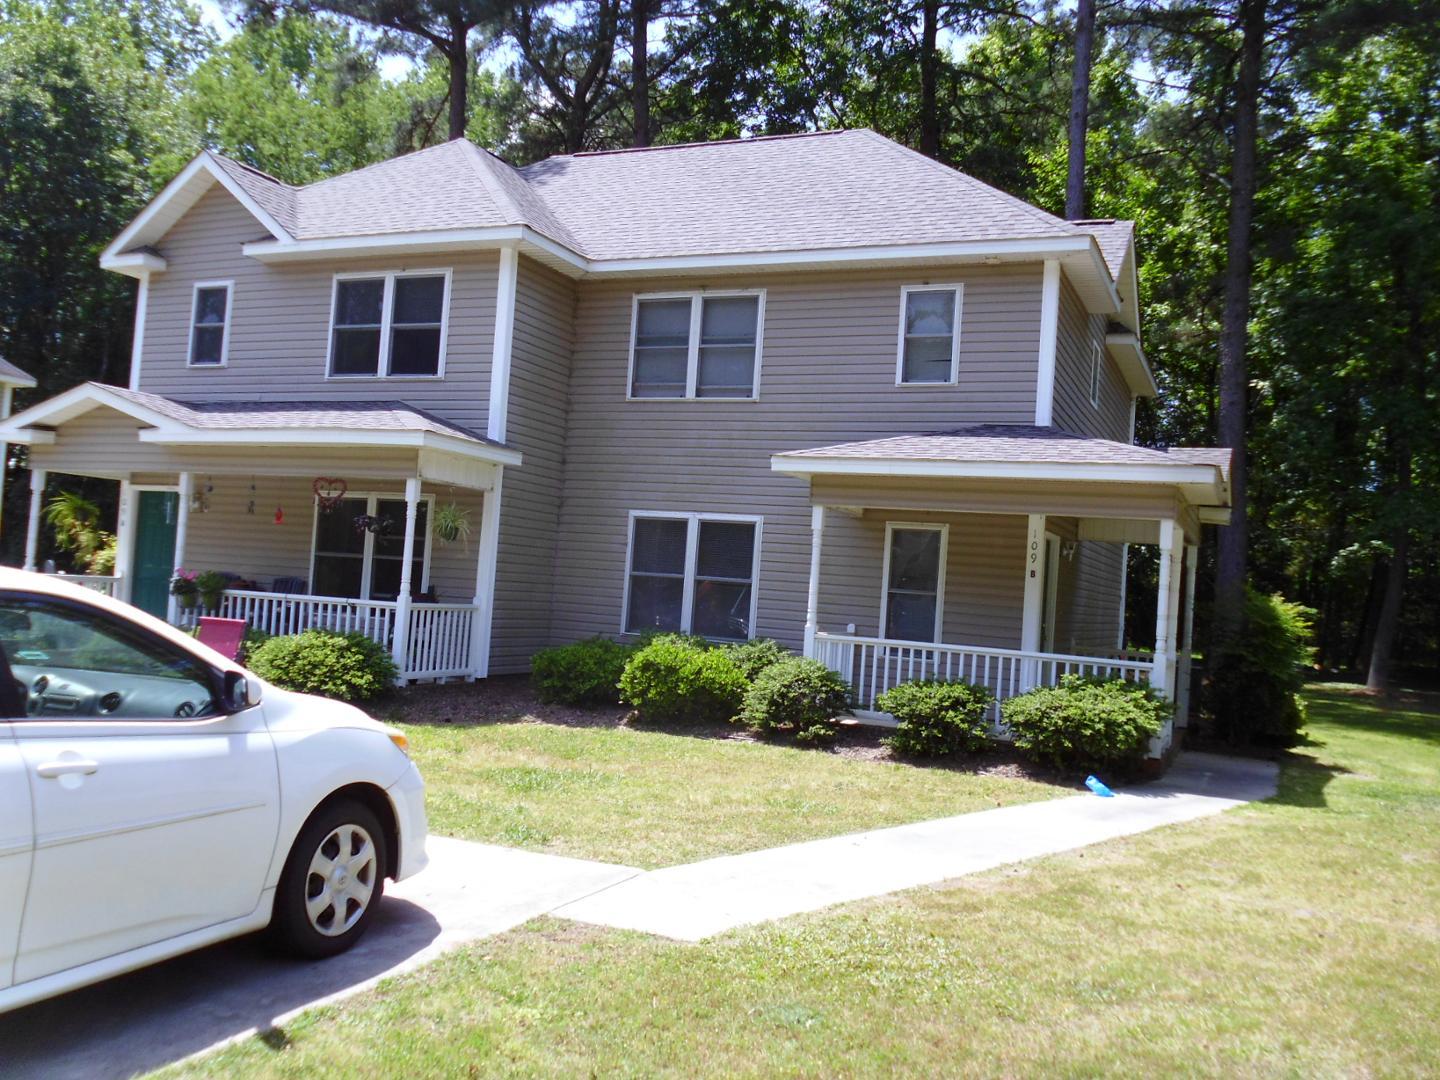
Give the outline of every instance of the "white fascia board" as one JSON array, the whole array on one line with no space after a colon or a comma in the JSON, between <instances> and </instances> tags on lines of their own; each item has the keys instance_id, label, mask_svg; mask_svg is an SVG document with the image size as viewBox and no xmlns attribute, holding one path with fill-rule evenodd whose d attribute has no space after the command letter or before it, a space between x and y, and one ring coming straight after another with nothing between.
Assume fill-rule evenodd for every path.
<instances>
[{"instance_id":1,"label":"white fascia board","mask_svg":"<svg viewBox=\"0 0 1440 1080\"><path fill-rule=\"evenodd\" d=\"M316 446L373 448L377 447L429 449L502 465L520 465L523 456L517 451L431 432L415 431L378 431L371 429L271 428L206 429L185 427L180 429L156 429L140 431L139 438L142 442L182 446Z\"/></svg>"},{"instance_id":2,"label":"white fascia board","mask_svg":"<svg viewBox=\"0 0 1440 1080\"><path fill-rule=\"evenodd\" d=\"M1194 486L1219 488L1218 471L1214 466L1198 464L1057 463L1051 462L978 462L933 460L802 457L790 457L782 454L771 457L771 470L798 476L854 476L977 479L1003 479L1045 481L1086 481Z\"/></svg>"},{"instance_id":3,"label":"white fascia board","mask_svg":"<svg viewBox=\"0 0 1440 1080\"><path fill-rule=\"evenodd\" d=\"M16 414L0 426L0 430L12 431L37 425L54 426L64 423L98 407L110 407L140 422L162 428L176 430L176 421L113 392L103 385L95 383L84 383Z\"/></svg>"},{"instance_id":4,"label":"white fascia board","mask_svg":"<svg viewBox=\"0 0 1440 1080\"><path fill-rule=\"evenodd\" d=\"M518 244L523 238L524 227L512 225L490 227L290 240L262 240L242 244L242 253L263 263L290 261L338 255L358 256L368 254L413 253L495 247Z\"/></svg>"},{"instance_id":5,"label":"white fascia board","mask_svg":"<svg viewBox=\"0 0 1440 1080\"><path fill-rule=\"evenodd\" d=\"M154 272L164 272L168 267L168 260L151 252L127 252L112 256L102 254L100 261L101 268L136 278L143 278Z\"/></svg>"},{"instance_id":6,"label":"white fascia board","mask_svg":"<svg viewBox=\"0 0 1440 1080\"><path fill-rule=\"evenodd\" d=\"M0 423L0 442L21 445L47 445L55 443L55 431L39 428L20 428L13 426L10 422Z\"/></svg>"},{"instance_id":7,"label":"white fascia board","mask_svg":"<svg viewBox=\"0 0 1440 1080\"><path fill-rule=\"evenodd\" d=\"M34 388L39 384L34 377L27 374L16 374L12 375L0 373L0 387L6 386L17 389Z\"/></svg>"},{"instance_id":8,"label":"white fascia board","mask_svg":"<svg viewBox=\"0 0 1440 1080\"><path fill-rule=\"evenodd\" d=\"M1231 525L1232 520L1232 511L1230 507L1214 506L1198 506L1197 511L1198 520L1202 524L1225 526Z\"/></svg>"},{"instance_id":9,"label":"white fascia board","mask_svg":"<svg viewBox=\"0 0 1440 1080\"><path fill-rule=\"evenodd\" d=\"M138 253L126 253L128 248L144 243L145 230L190 183L200 178L201 173L207 173L212 182L218 182L233 196L269 231L282 241L292 240L287 230L257 203L216 164L207 152L202 151L175 177L162 190L102 252L100 260L102 268L124 270L124 265L108 265L122 256L128 258Z\"/></svg>"},{"instance_id":10,"label":"white fascia board","mask_svg":"<svg viewBox=\"0 0 1440 1080\"><path fill-rule=\"evenodd\" d=\"M1147 359L1144 354L1138 335L1130 332L1118 333L1107 333L1105 341L1108 349L1114 353L1132 392L1139 396L1158 397L1158 387Z\"/></svg>"}]
</instances>

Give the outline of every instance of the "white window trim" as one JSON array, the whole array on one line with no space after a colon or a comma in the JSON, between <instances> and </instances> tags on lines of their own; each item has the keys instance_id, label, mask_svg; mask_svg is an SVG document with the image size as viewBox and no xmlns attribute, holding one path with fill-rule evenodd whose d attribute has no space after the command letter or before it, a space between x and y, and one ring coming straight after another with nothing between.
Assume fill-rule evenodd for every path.
<instances>
[{"instance_id":1,"label":"white window trim","mask_svg":"<svg viewBox=\"0 0 1440 1080\"><path fill-rule=\"evenodd\" d=\"M325 380L349 381L356 380L433 381L445 378L446 357L453 271L451 267L420 269L359 271L334 274L332 284L332 300L327 341L325 368ZM400 278L440 276L444 278L437 371L434 375L393 375L389 373L390 351L395 281ZM380 343L376 374L335 374L332 369L339 287L342 281L383 279Z\"/></svg>"},{"instance_id":2,"label":"white window trim","mask_svg":"<svg viewBox=\"0 0 1440 1080\"><path fill-rule=\"evenodd\" d=\"M620 631L623 635L634 636L628 629L635 526L638 519L683 520L687 522L687 532L681 616L681 632L690 634L693 623L693 603L698 557L698 537L700 522L740 522L754 525L754 546L752 558L751 594L747 625L748 641L756 636L756 617L758 606L764 516L717 513L700 513L669 511L631 510L627 522L627 546L624 573Z\"/></svg>"},{"instance_id":3,"label":"white window trim","mask_svg":"<svg viewBox=\"0 0 1440 1080\"><path fill-rule=\"evenodd\" d=\"M186 354L186 367L205 369L222 368L228 366L228 349L231 333L234 297L234 281L230 280L196 281L192 289L192 304ZM197 324L199 292L203 289L216 289L224 288L226 292L224 320L222 324L222 342L219 363L196 363L193 359L194 338Z\"/></svg>"},{"instance_id":4,"label":"white window trim","mask_svg":"<svg viewBox=\"0 0 1440 1080\"><path fill-rule=\"evenodd\" d=\"M902 387L932 387L958 384L964 283L938 283L926 285L907 285L901 287L897 345L896 376L896 385ZM944 382L913 382L905 380L905 355L906 321L909 295L913 292L941 292L953 291L955 297L950 372L949 379Z\"/></svg>"},{"instance_id":5,"label":"white window trim","mask_svg":"<svg viewBox=\"0 0 1440 1080\"><path fill-rule=\"evenodd\" d=\"M881 599L878 632L883 639L886 635L893 535L896 530L934 531L940 533L939 567L937 577L936 608L934 634L931 644L940 644L943 639L944 609L946 574L948 554L949 525L945 523L892 521L887 521L885 533Z\"/></svg>"},{"instance_id":6,"label":"white window trim","mask_svg":"<svg viewBox=\"0 0 1440 1080\"><path fill-rule=\"evenodd\" d=\"M634 294L632 298L632 311L626 391L626 401L653 402L694 401L713 402L755 401L759 399L765 319L766 289L695 290ZM701 397L697 395L701 318L704 298L757 297L756 340L751 394L744 397L723 396ZM636 342L638 331L638 312L641 301L671 300L689 299L691 304L687 362L686 390L683 396L669 397L638 397L633 394Z\"/></svg>"},{"instance_id":7,"label":"white window trim","mask_svg":"<svg viewBox=\"0 0 1440 1080\"><path fill-rule=\"evenodd\" d=\"M419 592L424 593L430 589L432 544L435 494L422 494L419 501L427 504L426 518L427 526L423 539L422 576ZM362 562L361 595L355 599L359 602L375 602L370 600L373 566L374 534L367 531L365 535ZM374 516L378 500L405 502L404 492L346 491L344 499L366 499L366 513ZM320 595L315 592L315 562L317 554L318 524L320 515L319 500L317 495L313 501L312 531L307 586L310 595Z\"/></svg>"},{"instance_id":8,"label":"white window trim","mask_svg":"<svg viewBox=\"0 0 1440 1080\"><path fill-rule=\"evenodd\" d=\"M1089 395L1091 404L1097 411L1100 407L1101 386L1103 371L1103 359L1101 346L1097 343L1092 343Z\"/></svg>"}]
</instances>

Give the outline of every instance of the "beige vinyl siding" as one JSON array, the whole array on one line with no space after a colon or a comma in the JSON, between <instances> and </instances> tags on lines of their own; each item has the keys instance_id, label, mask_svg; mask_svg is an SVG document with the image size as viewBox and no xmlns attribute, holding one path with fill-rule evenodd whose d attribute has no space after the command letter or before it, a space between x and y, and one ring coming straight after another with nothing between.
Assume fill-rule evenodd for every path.
<instances>
[{"instance_id":1,"label":"beige vinyl siding","mask_svg":"<svg viewBox=\"0 0 1440 1080\"><path fill-rule=\"evenodd\" d=\"M1060 651L1085 655L1108 655L1116 649L1120 615L1120 589L1123 549L1121 544L1095 541L1079 541L1071 559L1062 559L1062 585L1066 587L1064 599L1058 605L1056 647Z\"/></svg>"},{"instance_id":2,"label":"beige vinyl siding","mask_svg":"<svg viewBox=\"0 0 1440 1080\"><path fill-rule=\"evenodd\" d=\"M1074 433L1128 443L1130 439L1129 422L1131 393L1117 366L1103 344L1108 317L1086 313L1082 302L1069 283L1062 280L1057 346L1054 415L1055 426ZM1097 342L1101 348L1100 408L1091 403L1090 388L1092 348Z\"/></svg>"},{"instance_id":3,"label":"beige vinyl siding","mask_svg":"<svg viewBox=\"0 0 1440 1080\"><path fill-rule=\"evenodd\" d=\"M186 400L333 400L398 399L432 411L455 423L483 433L486 425L498 265L495 252L408 255L310 261L268 266L242 254L242 244L266 237L265 229L226 191L217 184L173 227L158 246L169 268L152 276L149 287L139 389ZM443 379L326 379L326 368L334 274L343 272L446 268L453 270ZM194 283L231 279L230 328L227 367L188 368L187 357Z\"/></svg>"},{"instance_id":4,"label":"beige vinyl siding","mask_svg":"<svg viewBox=\"0 0 1440 1080\"><path fill-rule=\"evenodd\" d=\"M564 456L570 358L574 348L573 322L576 298L574 283L522 256L518 269L507 438L507 443L523 453L523 465L505 469L490 669L496 673L528 669L530 655L550 642L552 615L552 573L555 561Z\"/></svg>"},{"instance_id":5,"label":"beige vinyl siding","mask_svg":"<svg viewBox=\"0 0 1440 1080\"><path fill-rule=\"evenodd\" d=\"M579 297L559 549L555 566L556 600L553 641L620 631L629 510L748 514L764 516L756 632L798 646L802 637L810 551L810 502L807 482L771 472L770 455L785 450L984 422L1033 422L1041 269L1036 267L937 267L910 273L887 271L719 277L699 285L719 289L766 289L759 400L625 401L633 294L697 287L695 282L653 278L583 284ZM902 284L964 283L958 386L896 387L895 373ZM863 602L878 615L879 577Z\"/></svg>"}]
</instances>

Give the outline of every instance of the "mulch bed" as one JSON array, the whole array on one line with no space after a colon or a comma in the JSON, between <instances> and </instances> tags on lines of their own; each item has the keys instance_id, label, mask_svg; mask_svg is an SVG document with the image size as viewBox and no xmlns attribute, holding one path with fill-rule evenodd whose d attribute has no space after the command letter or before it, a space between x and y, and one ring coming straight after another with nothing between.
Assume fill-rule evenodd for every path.
<instances>
[{"instance_id":1,"label":"mulch bed","mask_svg":"<svg viewBox=\"0 0 1440 1080\"><path fill-rule=\"evenodd\" d=\"M538 702L526 675L505 675L471 683L417 685L393 692L380 702L377 710L388 720L403 723L464 726L522 722L582 728L630 728L659 731L686 737L744 742L764 741L733 725L704 724L661 727L640 722L625 706L579 707ZM814 750L857 760L920 768L936 768L982 775L1052 782L1060 779L1054 771L1026 762L1013 749L1004 746L951 760L917 760L896 756L883 742L886 729L855 723L843 725L834 743Z\"/></svg>"}]
</instances>

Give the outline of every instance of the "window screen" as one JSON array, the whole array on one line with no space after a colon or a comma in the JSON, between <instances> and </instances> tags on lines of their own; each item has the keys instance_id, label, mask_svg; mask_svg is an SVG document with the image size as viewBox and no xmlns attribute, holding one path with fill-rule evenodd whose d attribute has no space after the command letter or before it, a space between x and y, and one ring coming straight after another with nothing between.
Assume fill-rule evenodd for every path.
<instances>
[{"instance_id":1,"label":"window screen","mask_svg":"<svg viewBox=\"0 0 1440 1080\"><path fill-rule=\"evenodd\" d=\"M759 299L755 296L706 298L702 299L702 310L696 388L697 397L753 397Z\"/></svg>"},{"instance_id":2,"label":"window screen","mask_svg":"<svg viewBox=\"0 0 1440 1080\"><path fill-rule=\"evenodd\" d=\"M682 626L688 535L688 519L635 518L633 526L628 612L625 630L634 634L651 630L680 630Z\"/></svg>"},{"instance_id":3,"label":"window screen","mask_svg":"<svg viewBox=\"0 0 1440 1080\"><path fill-rule=\"evenodd\" d=\"M742 640L750 636L750 612L754 566L755 524L747 522L709 521L701 520L698 524L698 540L692 608L692 632L708 638Z\"/></svg>"},{"instance_id":4,"label":"window screen","mask_svg":"<svg viewBox=\"0 0 1440 1080\"><path fill-rule=\"evenodd\" d=\"M335 375L375 375L379 373L379 364L385 283L383 278L357 280L341 280L337 284L332 350L331 373Z\"/></svg>"},{"instance_id":5,"label":"window screen","mask_svg":"<svg viewBox=\"0 0 1440 1080\"><path fill-rule=\"evenodd\" d=\"M218 365L224 362L224 351L229 302L229 286L203 286L195 291L189 363L197 366Z\"/></svg>"},{"instance_id":6,"label":"window screen","mask_svg":"<svg viewBox=\"0 0 1440 1080\"><path fill-rule=\"evenodd\" d=\"M957 293L953 288L932 290L913 290L905 293L902 381L906 383L932 383L949 382L952 378L956 327Z\"/></svg>"},{"instance_id":7,"label":"window screen","mask_svg":"<svg viewBox=\"0 0 1440 1080\"><path fill-rule=\"evenodd\" d=\"M639 301L637 305L632 392L633 397L685 397L687 386L691 302L688 298Z\"/></svg>"},{"instance_id":8,"label":"window screen","mask_svg":"<svg viewBox=\"0 0 1440 1080\"><path fill-rule=\"evenodd\" d=\"M935 529L895 528L891 532L887 567L885 637L897 640L932 642L936 640L936 615L938 610L942 533Z\"/></svg>"}]
</instances>

